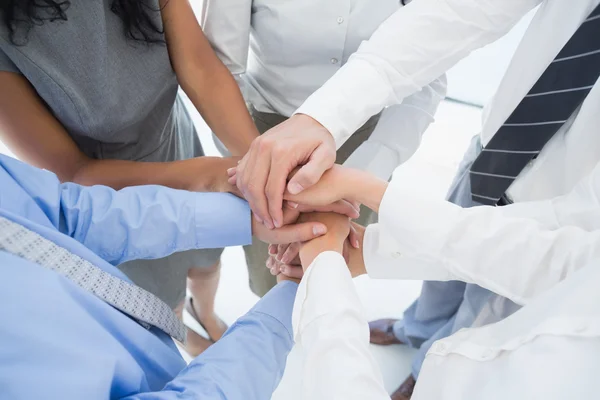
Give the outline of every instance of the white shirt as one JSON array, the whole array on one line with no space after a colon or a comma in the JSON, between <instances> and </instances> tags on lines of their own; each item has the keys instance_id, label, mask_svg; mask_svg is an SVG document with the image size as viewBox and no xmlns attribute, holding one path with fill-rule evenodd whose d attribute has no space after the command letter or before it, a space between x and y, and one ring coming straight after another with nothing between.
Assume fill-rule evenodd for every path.
<instances>
[{"instance_id":1,"label":"white shirt","mask_svg":"<svg viewBox=\"0 0 600 400\"><path fill-rule=\"evenodd\" d=\"M600 0L420 0L412 2L383 23L368 42L363 43L358 50L338 73L308 99L297 111L314 117L331 132L339 145L370 117L385 107L399 102L444 72L471 52L503 36L523 16L537 5L541 4L518 48L496 95L483 114L482 144L486 145L576 30L598 4ZM600 139L596 127L600 126L600 84L596 83L580 108L545 147L535 162L525 169L508 191L514 202L549 198L566 193L584 176L592 170L600 158Z\"/></svg>"},{"instance_id":2,"label":"white shirt","mask_svg":"<svg viewBox=\"0 0 600 400\"><path fill-rule=\"evenodd\" d=\"M378 26L401 7L401 0L379 0L375 3L368 0L311 0L291 1L269 0L205 0L202 16L203 30L223 62L237 78L247 101L259 111L278 114L288 117L315 91L337 72L364 40L368 39ZM385 109L370 139L362 145L345 165L369 171L387 180L396 166L408 159L418 147L422 134L432 121L438 105L446 91L445 75L441 78L435 77L424 84L424 89L405 99L402 103Z\"/></svg>"},{"instance_id":3,"label":"white shirt","mask_svg":"<svg viewBox=\"0 0 600 400\"><path fill-rule=\"evenodd\" d=\"M363 248L366 267L371 278L448 280L455 279L477 284L509 298L524 307L505 320L480 328L466 329L435 343L427 354L412 400L544 399L597 398L596 372L600 367L600 293L600 165L567 195L555 199L509 205L505 207L482 207L466 209L407 190L400 179L393 179L385 194L380 209L380 223L367 228ZM305 355L304 398L313 400L346 399L389 399L381 383L381 375L369 351L368 327L344 260L338 253L326 252L317 257L301 282L294 307L293 324L297 344ZM431 218L421 219L426 211Z\"/></svg>"}]
</instances>

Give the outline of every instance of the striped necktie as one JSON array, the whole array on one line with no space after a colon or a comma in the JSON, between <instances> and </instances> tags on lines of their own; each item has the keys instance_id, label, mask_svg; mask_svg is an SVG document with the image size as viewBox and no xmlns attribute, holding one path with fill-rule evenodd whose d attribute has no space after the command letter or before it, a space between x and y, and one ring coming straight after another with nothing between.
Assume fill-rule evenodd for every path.
<instances>
[{"instance_id":1,"label":"striped necktie","mask_svg":"<svg viewBox=\"0 0 600 400\"><path fill-rule=\"evenodd\" d=\"M470 172L472 200L487 205L497 205L515 179L532 160L536 158L546 144L567 121L583 102L600 76L600 4L594 10L578 29L509 117L496 133L474 162Z\"/></svg>"}]
</instances>

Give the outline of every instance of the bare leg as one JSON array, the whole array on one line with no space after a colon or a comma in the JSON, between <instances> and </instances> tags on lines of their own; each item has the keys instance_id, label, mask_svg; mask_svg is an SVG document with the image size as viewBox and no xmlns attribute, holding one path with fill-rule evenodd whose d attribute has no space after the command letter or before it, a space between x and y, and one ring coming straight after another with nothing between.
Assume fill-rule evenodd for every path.
<instances>
[{"instance_id":1,"label":"bare leg","mask_svg":"<svg viewBox=\"0 0 600 400\"><path fill-rule=\"evenodd\" d=\"M226 324L215 314L214 306L216 293L220 278L220 263L218 262L214 265L207 268L193 268L188 271L188 288L191 293L193 308L201 323L212 339L217 340L221 338L227 328ZM188 342L186 349L192 356L196 356L209 347L211 343L190 329L188 329L187 338Z\"/></svg>"}]
</instances>

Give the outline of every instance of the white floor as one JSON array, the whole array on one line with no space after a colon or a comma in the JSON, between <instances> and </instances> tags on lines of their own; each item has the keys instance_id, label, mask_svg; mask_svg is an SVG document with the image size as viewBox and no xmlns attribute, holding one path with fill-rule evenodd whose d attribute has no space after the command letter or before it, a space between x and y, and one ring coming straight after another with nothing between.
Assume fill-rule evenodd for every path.
<instances>
[{"instance_id":1,"label":"white floor","mask_svg":"<svg viewBox=\"0 0 600 400\"><path fill-rule=\"evenodd\" d=\"M450 102L444 102L440 107L435 122L426 133L421 148L408 162L407 167L402 170L402 179L416 190L429 192L432 197L443 198L456 168L471 137L478 132L480 125L481 109ZM229 324L247 311L257 300L248 288L245 261L240 247L226 249L223 259L222 281L217 294L216 306L219 315ZM420 282L408 281L378 281L363 277L356 280L356 285L370 319L385 317L400 317L403 311L417 296L420 290ZM412 351L400 346L381 348L373 346L372 350L381 366L387 389L391 391L396 388L409 373ZM293 400L296 396L301 362L293 351L288 360L288 367L282 383L273 397L276 400ZM216 150L211 140L208 129L196 112L192 110L207 155L217 155ZM0 153L10 153L0 142Z\"/></svg>"}]
</instances>

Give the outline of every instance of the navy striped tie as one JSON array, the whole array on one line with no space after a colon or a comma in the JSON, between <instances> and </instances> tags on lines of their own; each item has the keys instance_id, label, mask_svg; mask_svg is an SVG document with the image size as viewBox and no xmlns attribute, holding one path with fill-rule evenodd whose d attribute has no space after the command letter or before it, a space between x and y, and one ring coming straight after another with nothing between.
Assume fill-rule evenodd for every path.
<instances>
[{"instance_id":1,"label":"navy striped tie","mask_svg":"<svg viewBox=\"0 0 600 400\"><path fill-rule=\"evenodd\" d=\"M472 197L474 201L488 205L497 205L510 186L530 161L536 158L546 144L580 106L600 76L600 4L581 25L521 102L483 150L472 165L470 173Z\"/></svg>"}]
</instances>

